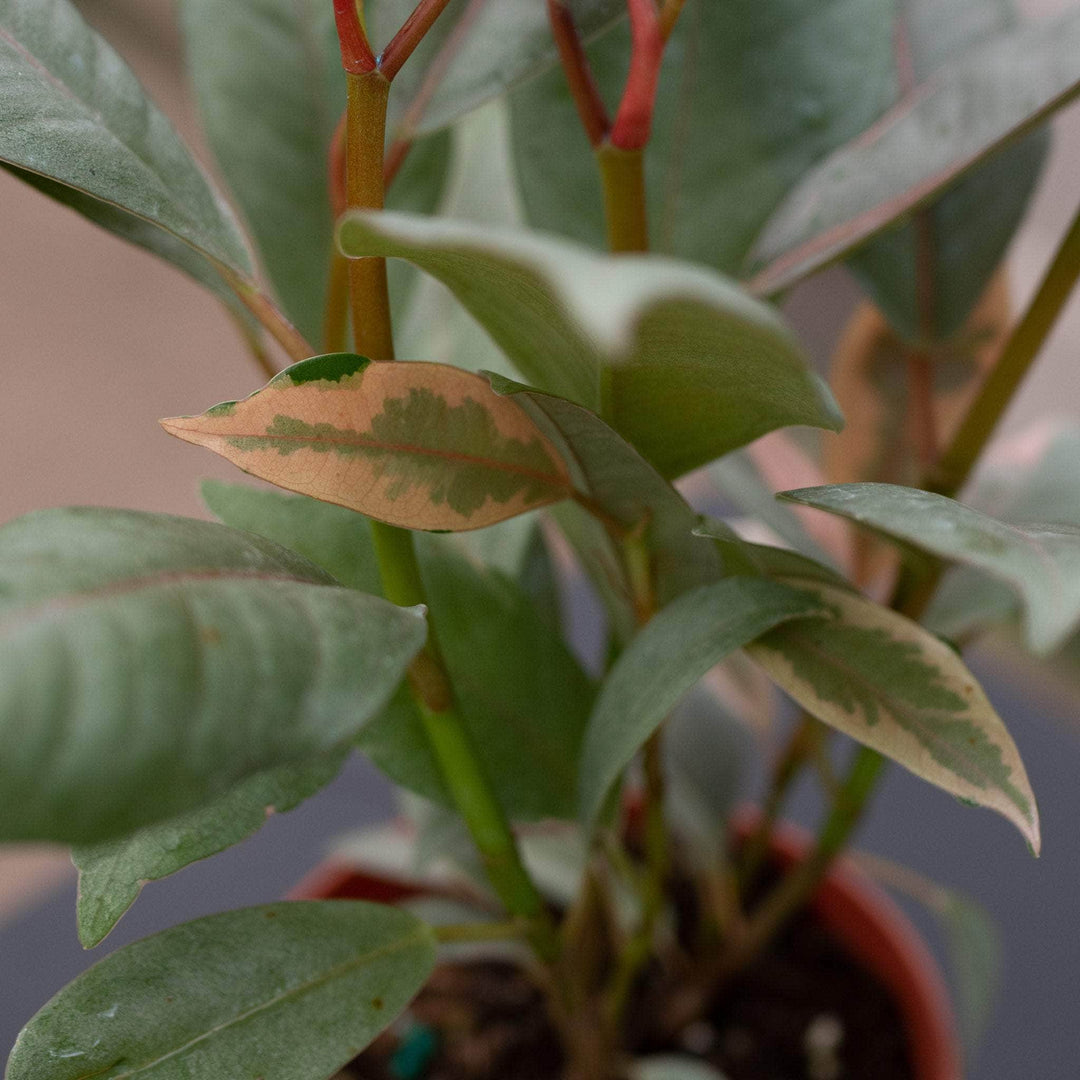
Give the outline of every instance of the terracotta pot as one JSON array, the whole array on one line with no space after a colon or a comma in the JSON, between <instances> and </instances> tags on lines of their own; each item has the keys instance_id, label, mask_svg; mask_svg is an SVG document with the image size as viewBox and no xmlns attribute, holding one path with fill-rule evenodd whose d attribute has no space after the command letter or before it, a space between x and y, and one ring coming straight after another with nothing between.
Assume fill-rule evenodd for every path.
<instances>
[{"instance_id":1,"label":"terracotta pot","mask_svg":"<svg viewBox=\"0 0 1080 1080\"><path fill-rule=\"evenodd\" d=\"M878 979L894 998L906 1026L916 1080L959 1080L962 1076L961 1056L951 1004L940 970L917 930L892 900L850 860L839 858L810 903L812 911L830 933ZM359 871L354 867L329 863L314 869L289 895L289 899L358 899L391 903L426 894L423 884L407 878ZM808 852L812 838L802 829L782 823L774 830L772 856L783 869L799 861ZM733 826L736 835L747 837L757 817L754 811L738 813Z\"/></svg>"}]
</instances>

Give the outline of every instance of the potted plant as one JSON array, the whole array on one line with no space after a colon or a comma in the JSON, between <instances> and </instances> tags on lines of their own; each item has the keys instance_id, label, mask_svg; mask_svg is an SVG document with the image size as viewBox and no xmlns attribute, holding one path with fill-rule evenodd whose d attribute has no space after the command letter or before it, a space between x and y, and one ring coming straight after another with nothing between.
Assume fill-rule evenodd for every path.
<instances>
[{"instance_id":1,"label":"potted plant","mask_svg":"<svg viewBox=\"0 0 1080 1080\"><path fill-rule=\"evenodd\" d=\"M0 160L31 185L191 274L231 308L270 382L253 394L162 425L288 491L209 483L205 502L223 524L91 507L36 512L0 527L0 787L6 793L1 838L74 844L82 941L97 945L149 881L231 845L329 782L357 746L419 802L411 828L362 843L371 869L338 892L367 899L289 901L191 921L111 954L59 993L26 1026L7 1064L7 1079L143 1076L421 1077L452 1058L455 1077L748 1077L746 1042L778 1043L723 1020L750 1000L747 979L803 951L819 958L797 978L823 990L822 968L847 967L846 1000L884 1000L858 1033L821 1005L793 1036L805 1076L956 1076L943 1012L909 1043L894 1015L939 993L935 975L901 949L830 866L847 844L889 758L958 797L1004 814L1038 853L1038 810L1015 743L959 652L987 624L1013 625L1034 654L1058 654L1080 619L1076 521L1032 524L997 490L998 517L964 484L1080 271L1080 226L1073 224L1028 310L1011 321L994 276L1036 176L1046 140L1037 125L1080 90L1080 15L1020 26L997 0L836 0L822 5L708 0L368 0L180 0L193 79L210 142L246 227L116 56L65 0L0 0ZM844 259L870 297L839 344L831 393L769 301L822 266ZM766 676L801 707L755 818L731 808L741 732L771 706ZM558 582L568 560L583 568L603 602L606 636L596 672L585 672L560 625ZM828 803L818 834L799 844L777 824L786 794L803 771L818 775ZM693 508L672 482L704 467L732 511L762 511L767 537ZM835 432L816 446L781 433L792 426ZM836 941L862 937L862 960L838 959ZM782 997L765 976L754 1002Z\"/></svg>"}]
</instances>

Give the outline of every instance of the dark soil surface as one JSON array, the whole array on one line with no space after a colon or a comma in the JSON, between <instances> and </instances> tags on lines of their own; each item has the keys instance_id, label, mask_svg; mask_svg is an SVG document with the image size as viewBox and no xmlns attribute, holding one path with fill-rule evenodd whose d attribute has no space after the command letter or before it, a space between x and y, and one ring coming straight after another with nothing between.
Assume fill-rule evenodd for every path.
<instances>
[{"instance_id":1,"label":"dark soil surface","mask_svg":"<svg viewBox=\"0 0 1080 1080\"><path fill-rule=\"evenodd\" d=\"M808 913L796 919L753 967L726 988L703 1018L682 1031L674 1044L659 1045L650 1039L643 1017L629 1025L636 1038L633 1053L691 1053L717 1066L729 1080L913 1080L898 1009L874 978L848 956ZM440 967L412 1006L406 1020L380 1038L341 1075L349 1080L558 1080L563 1062L557 1038L543 1011L540 994L521 972L507 963L491 962Z\"/></svg>"}]
</instances>

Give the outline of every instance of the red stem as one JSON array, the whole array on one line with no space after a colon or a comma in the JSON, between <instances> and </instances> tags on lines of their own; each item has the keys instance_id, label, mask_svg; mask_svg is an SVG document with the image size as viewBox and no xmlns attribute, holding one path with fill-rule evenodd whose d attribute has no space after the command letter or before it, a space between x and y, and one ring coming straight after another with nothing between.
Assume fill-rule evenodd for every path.
<instances>
[{"instance_id":1,"label":"red stem","mask_svg":"<svg viewBox=\"0 0 1080 1080\"><path fill-rule=\"evenodd\" d=\"M599 146L607 136L611 126L604 103L600 95L571 12L560 0L547 0L548 13L554 37L572 96L575 102L582 124L593 147Z\"/></svg>"},{"instance_id":2,"label":"red stem","mask_svg":"<svg viewBox=\"0 0 1080 1080\"><path fill-rule=\"evenodd\" d=\"M357 74L373 71L376 66L376 61L369 44L356 8L355 0L334 0L334 10L341 51L343 66L346 72Z\"/></svg>"},{"instance_id":3,"label":"red stem","mask_svg":"<svg viewBox=\"0 0 1080 1080\"><path fill-rule=\"evenodd\" d=\"M415 9L381 54L378 66L387 80L391 81L448 4L450 0L420 0Z\"/></svg>"},{"instance_id":4,"label":"red stem","mask_svg":"<svg viewBox=\"0 0 1080 1080\"><path fill-rule=\"evenodd\" d=\"M387 152L384 168L384 184L388 189L411 147L415 132L431 99L441 83L487 0L469 0L468 4L432 60L413 100L403 114Z\"/></svg>"},{"instance_id":5,"label":"red stem","mask_svg":"<svg viewBox=\"0 0 1080 1080\"><path fill-rule=\"evenodd\" d=\"M610 136L611 144L623 150L639 150L645 147L649 138L658 81L665 42L655 0L627 0L631 27L632 50L630 68L625 90Z\"/></svg>"}]
</instances>

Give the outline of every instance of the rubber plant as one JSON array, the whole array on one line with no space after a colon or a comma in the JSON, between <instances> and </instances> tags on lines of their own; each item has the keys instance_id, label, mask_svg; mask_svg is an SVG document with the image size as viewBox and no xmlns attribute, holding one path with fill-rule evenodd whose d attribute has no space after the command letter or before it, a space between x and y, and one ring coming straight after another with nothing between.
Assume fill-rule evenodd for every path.
<instances>
[{"instance_id":1,"label":"rubber plant","mask_svg":"<svg viewBox=\"0 0 1080 1080\"><path fill-rule=\"evenodd\" d=\"M802 908L856 828L889 759L962 800L1003 814L1038 854L1036 802L1014 741L959 651L990 623L1016 625L1033 654L1059 655L1080 622L1080 522L1055 522L1052 487L1041 522L991 515L967 480L1080 272L1080 223L1073 223L1027 311L1009 318L998 269L1046 150L1041 123L1080 91L1080 12L1023 25L1000 0L419 0L179 0L194 89L228 195L212 181L117 56L66 0L0 0L0 160L26 183L192 275L231 308L269 382L242 398L162 421L165 429L290 492L208 483L205 501L223 524L99 508L41 510L0 527L0 840L70 843L81 875L77 925L86 946L99 944L147 882L231 845L328 783L357 748L414 798L414 848L457 866L418 908L365 901L287 901L192 921L112 953L58 993L26 1026L7 1064L7 1080L142 1077L317 1079L332 1076L381 1033L404 1044L400 1018L447 948L511 957L536 991L562 1076L716 1078L720 1067L677 1039ZM772 303L782 291L833 262L846 261L868 296L836 353L833 395ZM743 733L769 709L766 676L803 710L777 756L758 824L735 843L728 824ZM816 774L827 806L809 856L784 870L770 864L770 836L793 781ZM569 562L582 567L602 600L606 641L587 672L564 636L556 587ZM767 533L735 529L731 514L760 514ZM1075 454L1055 482L1078 484Z\"/></svg>"}]
</instances>

